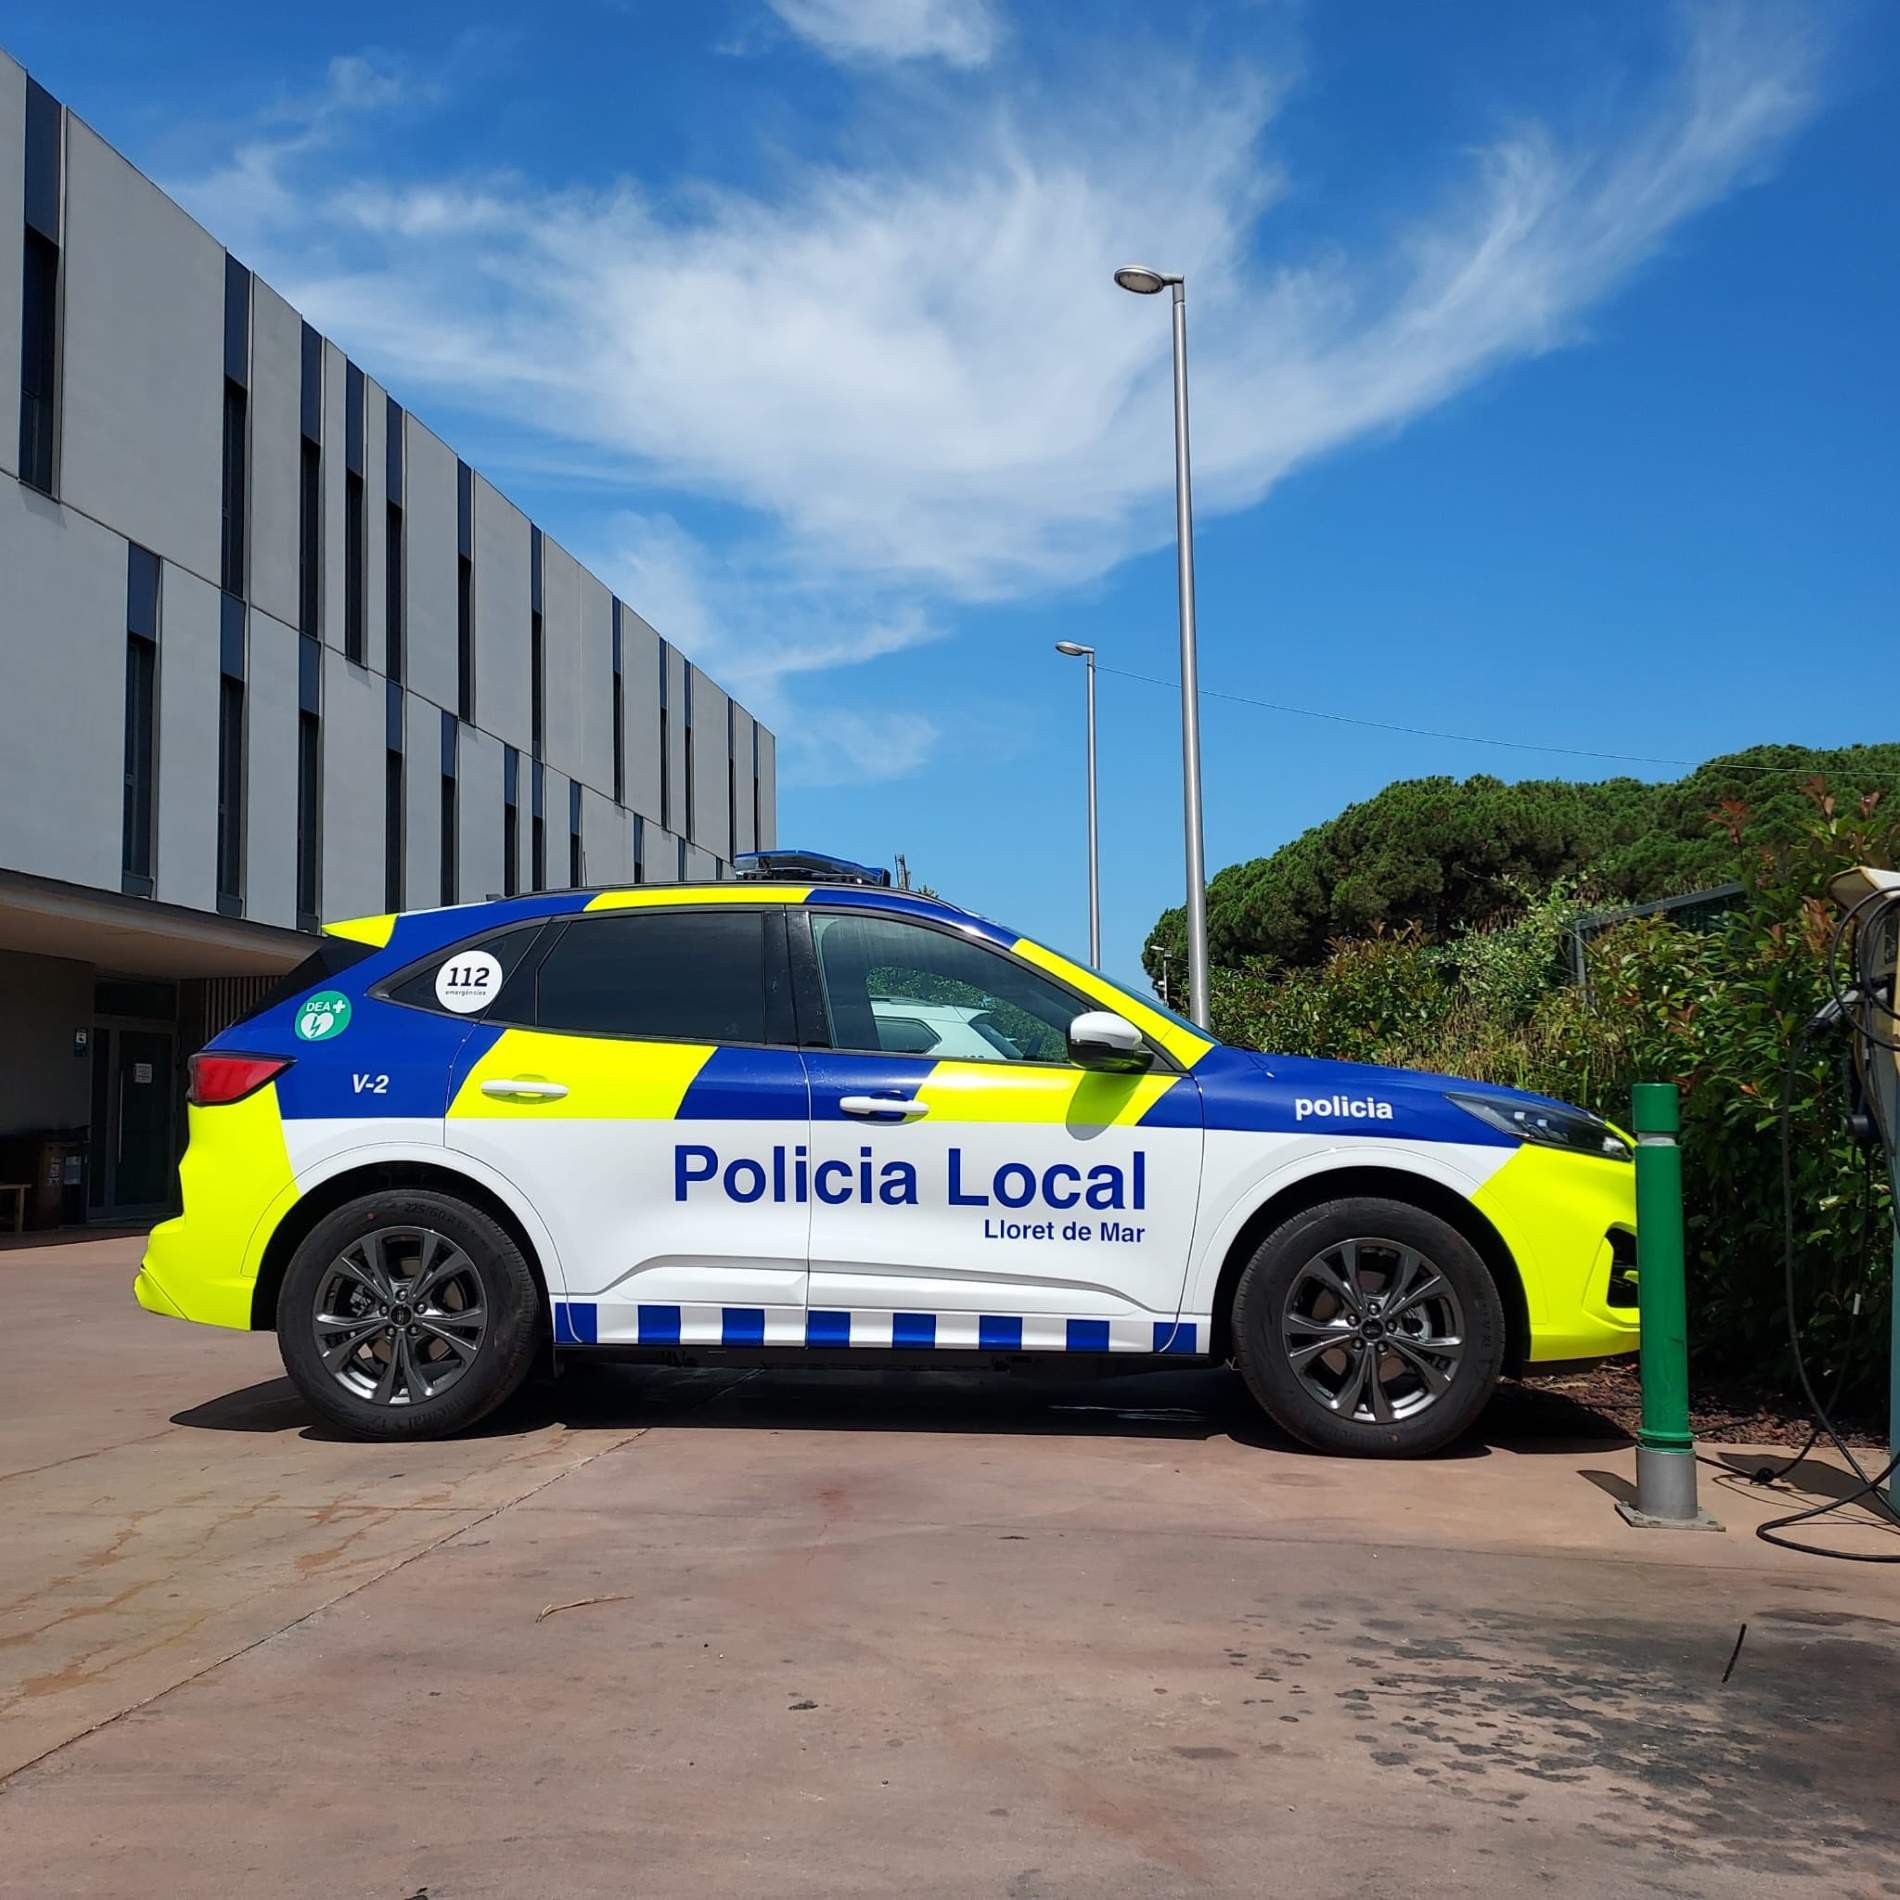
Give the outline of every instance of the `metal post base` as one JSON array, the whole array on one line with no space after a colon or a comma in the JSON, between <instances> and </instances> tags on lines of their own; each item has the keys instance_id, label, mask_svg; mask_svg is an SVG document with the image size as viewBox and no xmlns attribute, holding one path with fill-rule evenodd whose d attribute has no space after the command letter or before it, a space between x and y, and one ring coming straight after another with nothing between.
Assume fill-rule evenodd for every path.
<instances>
[{"instance_id":1,"label":"metal post base","mask_svg":"<svg viewBox=\"0 0 1900 1900\"><path fill-rule=\"evenodd\" d=\"M1696 1460L1693 1452L1654 1449L1637 1446L1637 1496L1634 1503L1619 1501L1615 1509L1634 1528L1648 1528L1723 1531L1722 1524L1698 1506Z\"/></svg>"}]
</instances>

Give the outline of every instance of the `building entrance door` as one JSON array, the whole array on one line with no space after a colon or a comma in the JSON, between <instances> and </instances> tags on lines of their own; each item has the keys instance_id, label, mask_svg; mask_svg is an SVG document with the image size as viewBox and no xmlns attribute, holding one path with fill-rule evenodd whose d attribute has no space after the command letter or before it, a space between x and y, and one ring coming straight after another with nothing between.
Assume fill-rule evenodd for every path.
<instances>
[{"instance_id":1,"label":"building entrance door","mask_svg":"<svg viewBox=\"0 0 1900 1900\"><path fill-rule=\"evenodd\" d=\"M174 1033L168 1029L99 1024L95 1028L92 1140L92 1208L97 1215L122 1216L165 1211L173 1199L174 1141Z\"/></svg>"}]
</instances>

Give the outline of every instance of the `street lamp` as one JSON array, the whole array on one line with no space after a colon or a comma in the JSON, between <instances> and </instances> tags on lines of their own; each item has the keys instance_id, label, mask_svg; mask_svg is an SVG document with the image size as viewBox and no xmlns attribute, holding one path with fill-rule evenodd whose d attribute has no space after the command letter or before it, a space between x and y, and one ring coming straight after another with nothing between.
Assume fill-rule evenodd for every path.
<instances>
[{"instance_id":1,"label":"street lamp","mask_svg":"<svg viewBox=\"0 0 1900 1900\"><path fill-rule=\"evenodd\" d=\"M1129 264L1115 271L1115 282L1125 290L1148 296L1171 287L1175 431L1180 655L1188 945L1189 1008L1192 1019L1204 1029L1209 1023L1209 982L1194 591L1187 394L1184 278Z\"/></svg>"},{"instance_id":2,"label":"street lamp","mask_svg":"<svg viewBox=\"0 0 1900 1900\"><path fill-rule=\"evenodd\" d=\"M1087 664L1086 681L1087 736L1086 761L1089 941L1090 965L1098 970L1101 966L1097 801L1096 727L1096 662L1094 649L1074 642L1056 642L1056 650L1065 656L1085 658Z\"/></svg>"}]
</instances>

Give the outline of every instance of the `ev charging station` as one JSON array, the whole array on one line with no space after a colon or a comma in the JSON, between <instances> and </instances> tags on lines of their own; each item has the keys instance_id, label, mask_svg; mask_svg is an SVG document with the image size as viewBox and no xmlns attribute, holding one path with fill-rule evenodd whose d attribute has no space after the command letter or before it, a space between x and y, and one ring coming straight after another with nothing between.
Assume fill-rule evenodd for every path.
<instances>
[{"instance_id":1,"label":"ev charging station","mask_svg":"<svg viewBox=\"0 0 1900 1900\"><path fill-rule=\"evenodd\" d=\"M1900 872L1861 865L1830 880L1829 894L1843 913L1836 940L1846 939L1852 959L1847 988L1835 990L1830 1005L1848 1025L1853 1039L1853 1064L1872 1127L1882 1146L1898 1210L1900 1198L1900 1004ZM1900 1460L1900 1297L1891 1301L1889 1461ZM1893 1286L1900 1293L1900 1224L1897 1220L1892 1238ZM1889 1505L1900 1505L1900 1477L1890 1461L1886 1486Z\"/></svg>"}]
</instances>

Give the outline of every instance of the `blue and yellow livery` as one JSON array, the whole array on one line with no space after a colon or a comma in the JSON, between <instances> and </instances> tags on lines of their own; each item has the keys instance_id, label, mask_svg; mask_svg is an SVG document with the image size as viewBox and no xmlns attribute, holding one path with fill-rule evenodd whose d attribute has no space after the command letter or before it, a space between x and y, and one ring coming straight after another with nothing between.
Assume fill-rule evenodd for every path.
<instances>
[{"instance_id":1,"label":"blue and yellow livery","mask_svg":"<svg viewBox=\"0 0 1900 1900\"><path fill-rule=\"evenodd\" d=\"M951 905L889 888L882 874L809 854L764 854L734 882L553 893L342 922L271 1000L194 1057L182 1216L155 1229L135 1289L148 1310L237 1329L276 1329L288 1371L312 1404L344 1429L384 1436L462 1429L512 1392L539 1353L862 1353L1082 1354L1231 1360L1283 1428L1325 1449L1406 1454L1434 1449L1470 1424L1502 1372L1625 1352L1635 1346L1633 1174L1622 1138L1579 1109L1449 1078L1236 1050L1061 954Z\"/></svg>"}]
</instances>

